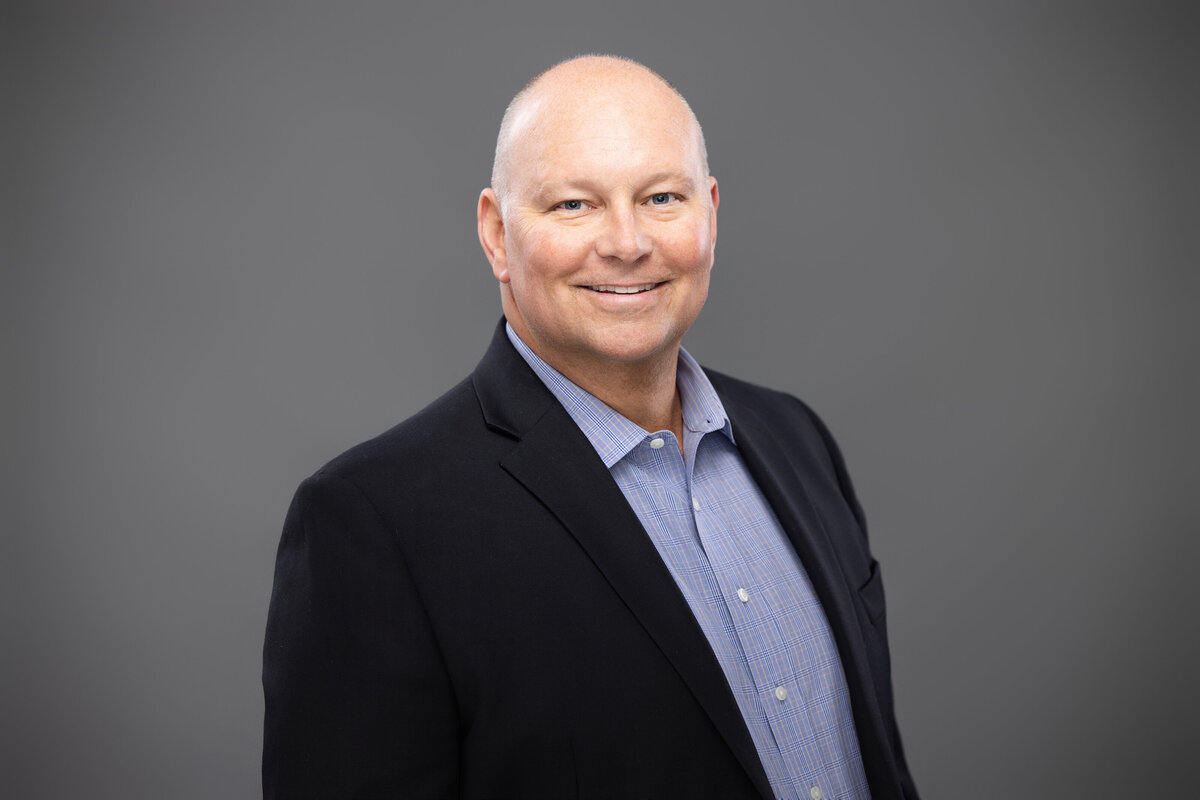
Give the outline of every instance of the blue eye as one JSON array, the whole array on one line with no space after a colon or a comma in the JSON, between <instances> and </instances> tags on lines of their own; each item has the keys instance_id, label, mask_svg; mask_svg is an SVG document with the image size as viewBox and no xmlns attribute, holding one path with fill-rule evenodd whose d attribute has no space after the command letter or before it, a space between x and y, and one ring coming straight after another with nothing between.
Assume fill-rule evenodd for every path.
<instances>
[{"instance_id":1,"label":"blue eye","mask_svg":"<svg viewBox=\"0 0 1200 800\"><path fill-rule=\"evenodd\" d=\"M664 205L670 203L675 197L673 193L667 192L663 192L661 193L657 193L651 196L650 200L650 204L655 205Z\"/></svg>"},{"instance_id":2,"label":"blue eye","mask_svg":"<svg viewBox=\"0 0 1200 800\"><path fill-rule=\"evenodd\" d=\"M559 208L570 211L582 210L584 206L583 201L579 200L568 200L559 204Z\"/></svg>"}]
</instances>

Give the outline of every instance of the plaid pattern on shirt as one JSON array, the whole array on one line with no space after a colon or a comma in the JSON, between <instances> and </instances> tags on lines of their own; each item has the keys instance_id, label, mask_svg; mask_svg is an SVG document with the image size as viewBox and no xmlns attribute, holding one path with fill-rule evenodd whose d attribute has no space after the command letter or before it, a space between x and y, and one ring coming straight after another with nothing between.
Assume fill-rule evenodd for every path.
<instances>
[{"instance_id":1,"label":"plaid pattern on shirt","mask_svg":"<svg viewBox=\"0 0 1200 800\"><path fill-rule=\"evenodd\" d=\"M508 326L509 339L587 436L638 517L686 599L723 670L776 795L787 800L862 799L870 797L853 722L847 685L830 627L806 573L776 517L747 470L737 449L731 424L712 385L688 352L680 350L677 381L683 410L683 447L670 431L647 432L571 382L539 358Z\"/></svg>"}]
</instances>

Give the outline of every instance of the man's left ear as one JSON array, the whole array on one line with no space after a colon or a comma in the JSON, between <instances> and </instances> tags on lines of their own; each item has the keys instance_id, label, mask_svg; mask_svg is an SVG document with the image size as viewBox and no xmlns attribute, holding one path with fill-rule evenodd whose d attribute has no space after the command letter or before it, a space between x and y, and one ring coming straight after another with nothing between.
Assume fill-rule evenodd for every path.
<instances>
[{"instance_id":1,"label":"man's left ear","mask_svg":"<svg viewBox=\"0 0 1200 800\"><path fill-rule=\"evenodd\" d=\"M487 187L480 193L477 210L477 230L481 246L491 266L494 277L501 283L509 283L509 277L505 246L504 225L497 196L491 187Z\"/></svg>"},{"instance_id":2,"label":"man's left ear","mask_svg":"<svg viewBox=\"0 0 1200 800\"><path fill-rule=\"evenodd\" d=\"M715 248L717 236L717 209L719 205L719 195L718 184L716 178L710 175L708 179L711 202L711 246Z\"/></svg>"}]
</instances>

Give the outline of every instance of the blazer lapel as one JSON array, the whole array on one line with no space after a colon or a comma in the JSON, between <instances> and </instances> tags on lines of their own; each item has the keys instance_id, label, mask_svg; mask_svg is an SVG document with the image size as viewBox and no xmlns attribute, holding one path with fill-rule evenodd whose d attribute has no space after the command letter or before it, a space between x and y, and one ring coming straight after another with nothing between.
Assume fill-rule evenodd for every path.
<instances>
[{"instance_id":1,"label":"blazer lapel","mask_svg":"<svg viewBox=\"0 0 1200 800\"><path fill-rule=\"evenodd\" d=\"M587 438L507 340L502 321L489 350L472 378L488 425L519 440L500 465L550 510L587 554L674 667L704 709L764 798L773 794L754 745L714 655L695 618L638 519Z\"/></svg>"},{"instance_id":2,"label":"blazer lapel","mask_svg":"<svg viewBox=\"0 0 1200 800\"><path fill-rule=\"evenodd\" d=\"M852 707L861 753L871 787L890 786L896 782L884 724L866 651L863 633L852 595L856 588L847 583L830 536L841 535L827 526L806 492L804 475L799 474L796 463L780 445L779 438L752 408L726 403L740 451L750 472L782 524L806 570L823 607L836 641L852 701Z\"/></svg>"}]
</instances>

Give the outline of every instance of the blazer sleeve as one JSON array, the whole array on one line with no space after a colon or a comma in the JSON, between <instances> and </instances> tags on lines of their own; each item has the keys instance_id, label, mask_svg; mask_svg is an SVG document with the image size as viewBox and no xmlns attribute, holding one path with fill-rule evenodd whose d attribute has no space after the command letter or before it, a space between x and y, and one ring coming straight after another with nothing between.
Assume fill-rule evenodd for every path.
<instances>
[{"instance_id":1,"label":"blazer sleeve","mask_svg":"<svg viewBox=\"0 0 1200 800\"><path fill-rule=\"evenodd\" d=\"M867 535L867 526L864 512L855 492L843 455L832 434L821 418L803 401L799 401L819 433L829 454L840 491L853 514L863 535ZM895 760L903 793L905 800L918 800L918 793L906 760L896 721L893 714L889 721ZM867 585L859 588L859 592L870 612L873 621L881 621L884 614L884 601L882 580L878 563L872 558L872 573ZM889 657L883 675L888 684L888 697L892 695Z\"/></svg>"},{"instance_id":2,"label":"blazer sleeve","mask_svg":"<svg viewBox=\"0 0 1200 800\"><path fill-rule=\"evenodd\" d=\"M457 796L459 738L455 699L428 616L402 557L396 536L358 487L335 475L320 472L300 485L288 513L278 552L264 648L263 682L266 706L263 760L264 799L376 797L435 798Z\"/></svg>"}]
</instances>

